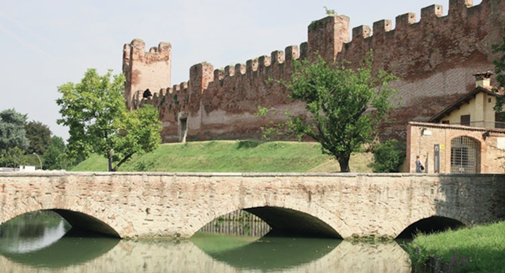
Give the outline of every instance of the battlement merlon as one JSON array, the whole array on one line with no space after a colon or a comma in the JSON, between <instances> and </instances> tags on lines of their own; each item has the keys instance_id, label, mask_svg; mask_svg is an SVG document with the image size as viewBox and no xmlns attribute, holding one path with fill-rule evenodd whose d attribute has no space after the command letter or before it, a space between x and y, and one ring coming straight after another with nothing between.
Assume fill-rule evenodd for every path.
<instances>
[{"instance_id":1,"label":"battlement merlon","mask_svg":"<svg viewBox=\"0 0 505 273\"><path fill-rule=\"evenodd\" d=\"M382 20L374 22L373 27L373 32L374 36L382 35L386 33L387 32L391 31L392 27L392 25L391 20Z\"/></svg>"},{"instance_id":2,"label":"battlement merlon","mask_svg":"<svg viewBox=\"0 0 505 273\"><path fill-rule=\"evenodd\" d=\"M308 42L307 51L308 59L311 60L319 54L321 56L328 62L334 62L338 53L341 52L345 44L349 42L349 28L350 18L343 15L335 15L331 16L328 16L320 20L312 22L308 27Z\"/></svg>"},{"instance_id":3,"label":"battlement merlon","mask_svg":"<svg viewBox=\"0 0 505 273\"><path fill-rule=\"evenodd\" d=\"M473 0L449 0L449 15L451 15L466 12L467 9L473 6Z\"/></svg>"},{"instance_id":4,"label":"battlement merlon","mask_svg":"<svg viewBox=\"0 0 505 273\"><path fill-rule=\"evenodd\" d=\"M410 12L408 13L407 13L397 16L395 20L395 29L398 30L406 28L411 25L417 22L416 15L415 13Z\"/></svg>"},{"instance_id":5,"label":"battlement merlon","mask_svg":"<svg viewBox=\"0 0 505 273\"><path fill-rule=\"evenodd\" d=\"M423 23L427 23L433 20L443 16L443 6L441 5L432 5L421 9L421 22Z\"/></svg>"}]
</instances>

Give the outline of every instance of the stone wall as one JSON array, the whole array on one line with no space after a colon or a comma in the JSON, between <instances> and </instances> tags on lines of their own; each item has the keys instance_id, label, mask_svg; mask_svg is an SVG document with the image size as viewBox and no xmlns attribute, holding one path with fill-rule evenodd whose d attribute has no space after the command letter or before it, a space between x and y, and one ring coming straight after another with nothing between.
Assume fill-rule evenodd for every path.
<instances>
[{"instance_id":1,"label":"stone wall","mask_svg":"<svg viewBox=\"0 0 505 273\"><path fill-rule=\"evenodd\" d=\"M83 173L36 172L32 173L0 173L0 224L20 214L40 210L66 211L63 215L72 226L117 236L122 238L151 237L189 238L202 227L215 218L236 210L245 209L258 215L274 229L305 232L312 235L320 234L329 237L395 237L408 227L423 219L435 216L450 218L467 225L496 222L505 219L505 188L503 184L505 175L434 175L400 174L300 174L281 173L261 174L191 173Z\"/></svg>"},{"instance_id":2,"label":"stone wall","mask_svg":"<svg viewBox=\"0 0 505 273\"><path fill-rule=\"evenodd\" d=\"M349 18L345 16L330 16L314 22L308 26L308 41L299 46L289 46L283 51L275 50L269 55L249 60L245 63L216 70L211 64L201 63L190 68L189 82L171 87L167 85L160 90L156 83L151 90L157 93L152 100L138 101L130 104L147 103L158 106L163 126L162 138L164 142L180 141L181 116L187 119L189 140L256 138L261 134L260 128L269 122L285 120L284 110L289 110L293 113L305 113L303 104L291 102L287 97L288 91L267 79L289 79L293 71L293 59L312 58L317 51L328 61L349 61L351 67L357 67L371 49L374 54L374 70L385 69L401 78L392 85L400 91L402 106L393 112L394 123L383 127L382 138L406 139L406 126L408 121L426 121L461 95L473 89L474 85L473 73L480 71L493 70L492 60L496 57L491 51L491 45L502 42L505 19L505 0L483 0L480 5L473 6L473 0L450 0L448 15L443 17L443 6L433 5L422 9L419 22L414 12L397 16L394 30L390 20L375 21L372 28L362 25L349 31ZM280 110L265 117L256 117L257 106L274 107ZM135 90L136 86L127 86L127 92Z\"/></svg>"}]
</instances>

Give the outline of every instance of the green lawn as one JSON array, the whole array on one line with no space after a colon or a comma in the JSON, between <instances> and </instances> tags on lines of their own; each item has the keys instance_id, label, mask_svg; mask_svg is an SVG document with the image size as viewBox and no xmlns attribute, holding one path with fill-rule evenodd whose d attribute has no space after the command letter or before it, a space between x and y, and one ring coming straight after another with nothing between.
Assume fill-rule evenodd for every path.
<instances>
[{"instance_id":1,"label":"green lawn","mask_svg":"<svg viewBox=\"0 0 505 273\"><path fill-rule=\"evenodd\" d=\"M505 272L505 222L496 223L496 224L476 226L472 228L466 228L454 231L448 231L440 233L428 235L418 235L409 247L409 252L413 262L418 261L419 265L426 262L430 256L439 258L447 264L444 272Z\"/></svg>"},{"instance_id":2,"label":"green lawn","mask_svg":"<svg viewBox=\"0 0 505 273\"><path fill-rule=\"evenodd\" d=\"M322 172L339 172L338 163L326 155L322 155L319 143L309 142L289 142L233 141L207 141L205 142L196 142L164 144L152 153L136 156L119 168L119 171L190 172ZM93 155L70 171L107 171L106 159L98 155ZM372 172L367 166L373 156L369 154L358 153L351 158L351 172Z\"/></svg>"}]
</instances>

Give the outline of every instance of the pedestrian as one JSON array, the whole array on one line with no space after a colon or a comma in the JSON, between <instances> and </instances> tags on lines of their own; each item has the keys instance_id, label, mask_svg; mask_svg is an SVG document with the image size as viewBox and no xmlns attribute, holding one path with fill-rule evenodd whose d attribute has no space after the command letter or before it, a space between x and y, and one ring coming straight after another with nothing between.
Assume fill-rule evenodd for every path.
<instances>
[{"instance_id":1,"label":"pedestrian","mask_svg":"<svg viewBox=\"0 0 505 273\"><path fill-rule=\"evenodd\" d=\"M424 168L418 155L416 158L415 164L416 166L416 173L422 173L424 170Z\"/></svg>"}]
</instances>

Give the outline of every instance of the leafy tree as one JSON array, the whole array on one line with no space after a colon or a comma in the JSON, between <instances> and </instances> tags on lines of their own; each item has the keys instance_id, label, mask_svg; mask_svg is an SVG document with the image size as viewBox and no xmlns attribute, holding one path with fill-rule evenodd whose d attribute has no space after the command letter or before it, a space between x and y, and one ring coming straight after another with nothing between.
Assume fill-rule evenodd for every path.
<instances>
[{"instance_id":1,"label":"leafy tree","mask_svg":"<svg viewBox=\"0 0 505 273\"><path fill-rule=\"evenodd\" d=\"M25 124L25 128L26 132L26 136L30 143L30 144L27 150L28 155L34 153L38 155L43 155L51 142L51 132L48 126L40 122L36 121L31 121Z\"/></svg>"},{"instance_id":2,"label":"leafy tree","mask_svg":"<svg viewBox=\"0 0 505 273\"><path fill-rule=\"evenodd\" d=\"M29 142L26 136L25 125L27 116L17 112L13 109L8 109L0 112L0 150L7 150L12 148L17 147L24 150L29 146Z\"/></svg>"},{"instance_id":3,"label":"leafy tree","mask_svg":"<svg viewBox=\"0 0 505 273\"><path fill-rule=\"evenodd\" d=\"M24 151L18 147L12 147L14 148L0 150L0 166L14 168L20 167L18 166L22 165L27 165L27 160L24 154Z\"/></svg>"},{"instance_id":4,"label":"leafy tree","mask_svg":"<svg viewBox=\"0 0 505 273\"><path fill-rule=\"evenodd\" d=\"M501 44L496 44L492 46L493 53L501 54L499 57L493 60L493 63L495 66L496 79L498 83L498 88L505 88L505 73L504 75L505 69L505 36L504 36ZM495 105L494 110L499 113L502 112L502 109L505 102L505 96L501 95L502 96L497 96Z\"/></svg>"},{"instance_id":5,"label":"leafy tree","mask_svg":"<svg viewBox=\"0 0 505 273\"><path fill-rule=\"evenodd\" d=\"M57 104L61 107L60 112L63 117L56 122L69 127L70 136L67 147L69 156L73 158L88 157L90 153L99 153L108 159L108 171L115 171L135 153L152 151L159 145L161 126L156 109L147 107L134 110L128 113L125 100L122 94L126 77L122 74L113 76L111 69L104 75L99 75L95 69L88 69L80 83L67 83L58 87L58 91L62 94L62 98L57 100ZM113 161L119 161L116 166L112 167Z\"/></svg>"},{"instance_id":6,"label":"leafy tree","mask_svg":"<svg viewBox=\"0 0 505 273\"><path fill-rule=\"evenodd\" d=\"M119 160L118 166L113 169L117 170L118 167L129 159L136 153L152 152L156 149L161 141L160 130L161 132L161 123L159 120L159 114L157 109L151 105L146 105L134 111L124 111L115 124L115 125L122 130L119 132L115 150L113 155L115 160Z\"/></svg>"},{"instance_id":7,"label":"leafy tree","mask_svg":"<svg viewBox=\"0 0 505 273\"><path fill-rule=\"evenodd\" d=\"M306 135L321 143L323 153L331 155L338 161L342 172L350 172L349 162L352 152L361 148L363 144L369 143L375 139L379 125L387 120L389 110L394 107L392 94L398 92L387 85L396 78L382 69L373 75L372 70L372 61L370 57L363 65L356 69L347 68L344 64L326 63L321 56L314 62L310 63L306 60L295 63L295 71L289 81L280 80L276 81L291 91L290 99L304 101L306 110L310 113L310 116L291 116L287 124L290 130L300 138Z\"/></svg>"},{"instance_id":8,"label":"leafy tree","mask_svg":"<svg viewBox=\"0 0 505 273\"><path fill-rule=\"evenodd\" d=\"M51 139L51 143L43 155L42 159L43 163L43 168L47 170L57 170L66 169L67 165L65 154L66 145L61 137L53 136Z\"/></svg>"},{"instance_id":9,"label":"leafy tree","mask_svg":"<svg viewBox=\"0 0 505 273\"><path fill-rule=\"evenodd\" d=\"M373 163L371 165L373 172L381 173L398 172L401 165L405 161L406 153L406 146L404 142L400 142L394 139L390 139L376 146L372 151L374 159Z\"/></svg>"}]
</instances>

